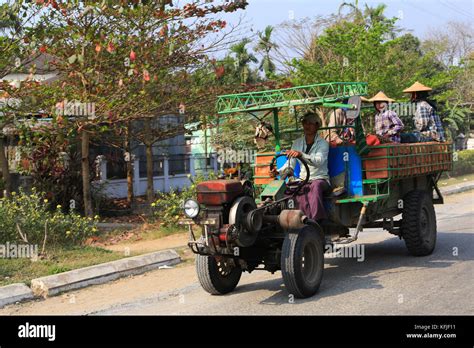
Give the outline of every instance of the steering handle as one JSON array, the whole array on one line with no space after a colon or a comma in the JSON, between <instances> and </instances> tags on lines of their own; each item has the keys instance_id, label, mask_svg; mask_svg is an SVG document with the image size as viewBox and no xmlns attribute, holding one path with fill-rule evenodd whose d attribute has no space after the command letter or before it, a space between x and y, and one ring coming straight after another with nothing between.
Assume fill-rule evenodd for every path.
<instances>
[{"instance_id":1,"label":"steering handle","mask_svg":"<svg viewBox=\"0 0 474 348\"><path fill-rule=\"evenodd\" d=\"M294 195L300 191L302 187L306 185L309 182L310 174L308 163L305 158L297 158L303 165L304 166L306 171L306 175L305 179L301 182L300 182L295 185L296 187L291 193ZM281 153L279 154L274 156L271 161L269 167L271 173L275 167L275 163L278 157L285 156L287 155L285 153Z\"/></svg>"}]
</instances>

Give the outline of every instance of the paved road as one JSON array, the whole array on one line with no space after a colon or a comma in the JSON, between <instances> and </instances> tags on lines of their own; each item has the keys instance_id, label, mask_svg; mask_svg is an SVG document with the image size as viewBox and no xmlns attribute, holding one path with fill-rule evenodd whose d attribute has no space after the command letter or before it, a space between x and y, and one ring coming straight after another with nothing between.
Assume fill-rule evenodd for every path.
<instances>
[{"instance_id":1,"label":"paved road","mask_svg":"<svg viewBox=\"0 0 474 348\"><path fill-rule=\"evenodd\" d=\"M319 292L313 298L291 301L285 289L279 271L273 275L266 272L256 272L244 275L235 292L225 296L210 296L201 289L197 282L192 266L156 271L150 275L137 277L87 289L77 291L65 296L75 296L79 300L72 306L68 300L55 298L8 308L0 313L7 314L68 313L93 314L143 314L147 315L164 314L198 314L259 315L268 314L279 315L376 314L474 314L474 303L472 292L474 285L474 191L450 196L444 206L436 206L438 221L438 239L436 251L428 257L413 257L408 255L403 241L381 230L368 230L362 233L358 243L364 246L365 261L360 262L355 258L326 258L323 282ZM160 275L176 277L172 286L155 291L134 296L130 294L142 286L150 286L150 282L162 280ZM130 290L122 297L111 300L114 287L120 287L121 291ZM104 298L103 304L96 300L101 294Z\"/></svg>"}]
</instances>

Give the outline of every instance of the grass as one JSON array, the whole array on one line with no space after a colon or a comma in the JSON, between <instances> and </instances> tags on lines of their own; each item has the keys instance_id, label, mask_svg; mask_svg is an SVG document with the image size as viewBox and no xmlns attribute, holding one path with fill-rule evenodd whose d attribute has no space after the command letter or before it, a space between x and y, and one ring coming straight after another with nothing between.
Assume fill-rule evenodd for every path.
<instances>
[{"instance_id":1,"label":"grass","mask_svg":"<svg viewBox=\"0 0 474 348\"><path fill-rule=\"evenodd\" d=\"M48 251L46 258L33 261L27 258L15 259L0 259L0 286L3 286L14 283L22 282L30 285L32 279L64 272L79 268L90 266L120 259L126 256L120 252L115 252L96 247L85 246L83 247L75 247L60 249L60 248Z\"/></svg>"},{"instance_id":2,"label":"grass","mask_svg":"<svg viewBox=\"0 0 474 348\"><path fill-rule=\"evenodd\" d=\"M438 185L440 188L461 183L468 181L474 181L474 173L470 173L472 174L467 174L460 176L453 177L447 178L445 173L440 179Z\"/></svg>"},{"instance_id":3,"label":"grass","mask_svg":"<svg viewBox=\"0 0 474 348\"><path fill-rule=\"evenodd\" d=\"M0 258L0 287L14 283L25 283L29 286L32 279L64 272L120 259L129 256L134 256L140 253L131 252L130 255L126 255L122 252L107 250L99 247L87 246L74 246L76 247L62 248L58 247L47 250L47 254L45 258L34 261L28 258L12 258L10 259ZM132 238L118 242L117 244L133 242L139 240L152 240L161 238L170 235L187 231L181 227L167 227L155 225L149 225L146 229L138 231ZM105 240L126 232L120 229L101 234L99 238ZM178 251L187 265L190 262L194 255L183 248Z\"/></svg>"},{"instance_id":4,"label":"grass","mask_svg":"<svg viewBox=\"0 0 474 348\"><path fill-rule=\"evenodd\" d=\"M175 234L183 233L187 232L187 229L179 226L164 226L156 224L150 224L150 225L141 227L134 230L115 229L113 230L101 233L98 237L98 242L105 242L121 235L128 232L135 234L131 238L118 241L113 244L120 244L133 242L137 241L141 241L154 240Z\"/></svg>"},{"instance_id":5,"label":"grass","mask_svg":"<svg viewBox=\"0 0 474 348\"><path fill-rule=\"evenodd\" d=\"M187 232L187 230L182 227L168 226L163 226L159 227L153 227L145 231L145 233L141 234L140 237L144 240L151 240L156 239L175 234Z\"/></svg>"},{"instance_id":6,"label":"grass","mask_svg":"<svg viewBox=\"0 0 474 348\"><path fill-rule=\"evenodd\" d=\"M134 256L140 253L131 252L130 255L126 255L122 252L107 250L99 247L85 246L81 247L77 246L75 247L50 249L44 259L40 259L33 261L27 258L7 259L0 258L0 287L14 283L25 283L29 286L32 279L64 272L120 259L129 256ZM146 229L141 231L131 238L127 240L120 241L116 244L135 242L133 241L153 240L174 234L186 232L182 227L168 227L151 225ZM185 247L178 250L185 264L189 264L194 255ZM102 234L99 239L105 240L124 233L124 230L115 230Z\"/></svg>"},{"instance_id":7,"label":"grass","mask_svg":"<svg viewBox=\"0 0 474 348\"><path fill-rule=\"evenodd\" d=\"M195 261L195 254L186 246L184 246L179 248L175 248L175 250L179 255L181 259L181 263L180 263L175 267L184 267L186 266L193 265Z\"/></svg>"}]
</instances>

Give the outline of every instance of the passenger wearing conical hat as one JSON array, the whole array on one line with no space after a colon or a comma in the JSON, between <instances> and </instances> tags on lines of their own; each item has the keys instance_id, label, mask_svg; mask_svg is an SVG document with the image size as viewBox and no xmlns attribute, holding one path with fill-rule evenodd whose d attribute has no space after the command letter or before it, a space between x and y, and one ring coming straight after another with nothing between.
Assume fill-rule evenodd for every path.
<instances>
[{"instance_id":1,"label":"passenger wearing conical hat","mask_svg":"<svg viewBox=\"0 0 474 348\"><path fill-rule=\"evenodd\" d=\"M411 93L411 101L417 104L414 115L414 123L416 130L414 134L420 142L436 140L434 141L445 142L445 133L440 119L436 112L435 106L428 101L428 92L433 90L431 88L424 85L417 81L411 86L403 91L405 93Z\"/></svg>"},{"instance_id":2,"label":"passenger wearing conical hat","mask_svg":"<svg viewBox=\"0 0 474 348\"><path fill-rule=\"evenodd\" d=\"M376 110L375 119L375 131L378 136L393 142L400 142L400 132L404 129L404 125L398 116L393 110L389 110L388 104L395 101L390 98L384 93L381 91L367 101L373 102Z\"/></svg>"}]
</instances>

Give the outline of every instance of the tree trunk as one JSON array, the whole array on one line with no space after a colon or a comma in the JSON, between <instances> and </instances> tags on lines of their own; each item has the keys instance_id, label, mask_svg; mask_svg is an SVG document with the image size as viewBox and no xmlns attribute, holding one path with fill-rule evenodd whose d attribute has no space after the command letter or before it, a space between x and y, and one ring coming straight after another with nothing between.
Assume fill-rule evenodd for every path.
<instances>
[{"instance_id":1,"label":"tree trunk","mask_svg":"<svg viewBox=\"0 0 474 348\"><path fill-rule=\"evenodd\" d=\"M151 119L147 117L144 121L145 131L145 136L148 140L145 142L146 150L146 155L147 177L147 201L151 204L154 200L154 194L153 171L153 156L152 147L153 143L151 140L152 135L151 132Z\"/></svg>"},{"instance_id":2,"label":"tree trunk","mask_svg":"<svg viewBox=\"0 0 474 348\"><path fill-rule=\"evenodd\" d=\"M126 132L125 147L125 151L129 153L129 160L126 164L127 182L127 202L131 208L134 198L133 185L134 174L133 169L133 162L131 150L130 132L130 128L131 126L129 122L127 125Z\"/></svg>"},{"instance_id":3,"label":"tree trunk","mask_svg":"<svg viewBox=\"0 0 474 348\"><path fill-rule=\"evenodd\" d=\"M4 184L5 182L5 187L6 197L9 197L11 192L12 187L11 186L11 178L8 166L8 161L6 156L4 143L5 137L1 135L0 140L0 168L2 172L3 178Z\"/></svg>"},{"instance_id":4,"label":"tree trunk","mask_svg":"<svg viewBox=\"0 0 474 348\"><path fill-rule=\"evenodd\" d=\"M89 153L89 133L83 129L81 137L81 159L82 175L82 179L84 207L84 215L91 218L93 214L92 207L91 193L90 180Z\"/></svg>"},{"instance_id":5,"label":"tree trunk","mask_svg":"<svg viewBox=\"0 0 474 348\"><path fill-rule=\"evenodd\" d=\"M320 117L322 123L322 127L327 127L327 124L325 115L324 110L322 107L320 107L316 108L316 110L317 115ZM322 132L321 130L321 135L322 135L324 139L329 139L329 134L330 134L329 130L323 130Z\"/></svg>"}]
</instances>

